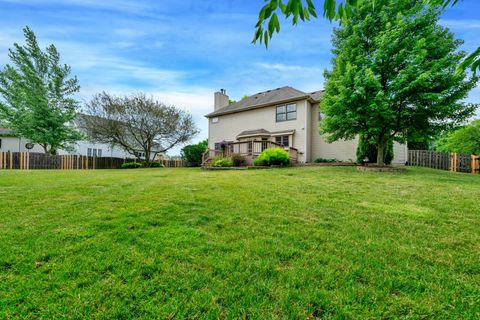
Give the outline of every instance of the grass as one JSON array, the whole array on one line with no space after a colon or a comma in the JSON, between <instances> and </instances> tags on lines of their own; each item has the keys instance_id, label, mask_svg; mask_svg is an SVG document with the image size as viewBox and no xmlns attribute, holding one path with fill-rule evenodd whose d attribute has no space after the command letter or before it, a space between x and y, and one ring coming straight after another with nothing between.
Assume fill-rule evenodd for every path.
<instances>
[{"instance_id":1,"label":"grass","mask_svg":"<svg viewBox=\"0 0 480 320\"><path fill-rule=\"evenodd\" d=\"M301 168L242 171L201 171L197 169L164 169L69 171L0 171L0 318L95 318L114 319L143 318L245 318L258 319L369 318L414 318L475 319L480 317L480 175L459 174L411 167L405 174L358 173L355 168L310 167Z\"/></svg>"}]
</instances>

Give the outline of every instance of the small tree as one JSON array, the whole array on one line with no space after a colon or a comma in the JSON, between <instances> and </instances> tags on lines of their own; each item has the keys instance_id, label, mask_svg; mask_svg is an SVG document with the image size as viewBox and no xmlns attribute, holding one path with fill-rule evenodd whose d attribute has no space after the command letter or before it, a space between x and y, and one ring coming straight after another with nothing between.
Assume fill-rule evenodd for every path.
<instances>
[{"instance_id":1,"label":"small tree","mask_svg":"<svg viewBox=\"0 0 480 320\"><path fill-rule=\"evenodd\" d=\"M116 97L104 92L95 96L86 107L88 115L81 118L80 125L93 141L119 146L139 159L139 151L144 152L146 166L150 166L151 161L159 153L163 153L180 144L187 142L198 133L191 115L173 106L156 101L141 94L123 97Z\"/></svg>"},{"instance_id":2,"label":"small tree","mask_svg":"<svg viewBox=\"0 0 480 320\"><path fill-rule=\"evenodd\" d=\"M202 157L203 153L207 150L208 144L208 140L204 140L196 144L193 144L185 146L181 151L181 155L182 159L186 161L186 165L189 167L197 167L201 165L202 163Z\"/></svg>"},{"instance_id":3,"label":"small tree","mask_svg":"<svg viewBox=\"0 0 480 320\"><path fill-rule=\"evenodd\" d=\"M452 152L470 154L480 155L480 120L476 120L467 125L447 134L437 142L437 150L443 152Z\"/></svg>"},{"instance_id":4,"label":"small tree","mask_svg":"<svg viewBox=\"0 0 480 320\"><path fill-rule=\"evenodd\" d=\"M0 102L0 119L18 135L26 138L32 142L41 145L46 153L55 154L59 148L69 149L73 143L81 139L82 135L77 131L73 125L78 103L72 96L80 88L76 77L70 77L71 69L68 65L60 65L60 55L53 44L47 47L45 53L39 48L34 32L27 27L23 29L27 44L23 46L15 43L14 48L9 50L9 56L13 65L7 64L0 73L0 94L3 99Z\"/></svg>"},{"instance_id":5,"label":"small tree","mask_svg":"<svg viewBox=\"0 0 480 320\"><path fill-rule=\"evenodd\" d=\"M432 9L425 10L420 2L386 0L374 5L372 0L366 0L361 3L348 22L334 31L333 42L333 70L325 73L326 81L325 93L321 102L321 109L326 115L321 124L322 132L327 135L327 140L331 142L341 139L353 139L357 134L377 148L377 165L384 165L385 147L393 140L401 142L416 141L425 136L431 136L452 125L460 123L473 114L476 105L466 104L461 101L476 84L477 78L467 76L465 72L456 72L457 67L466 54L457 50L462 42L454 39L453 33L438 25L440 11Z\"/></svg>"}]
</instances>

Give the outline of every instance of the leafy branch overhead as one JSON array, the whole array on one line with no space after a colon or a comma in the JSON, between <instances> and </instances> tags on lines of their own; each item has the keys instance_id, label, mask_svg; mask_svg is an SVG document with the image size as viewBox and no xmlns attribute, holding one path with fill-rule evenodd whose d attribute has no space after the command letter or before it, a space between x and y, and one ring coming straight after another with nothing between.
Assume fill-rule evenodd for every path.
<instances>
[{"instance_id":1,"label":"leafy branch overhead","mask_svg":"<svg viewBox=\"0 0 480 320\"><path fill-rule=\"evenodd\" d=\"M292 25L297 25L299 21L309 21L312 17L317 19L319 11L312 0L265 0L266 3L259 12L259 16L254 36L252 43L261 42L267 47L274 34L280 32L280 22L279 15L287 19L292 18ZM343 23L349 20L354 12L358 9L359 4L366 0L323 0L323 16L330 21L336 21ZM468 56L460 66L460 72L470 67L473 72L480 70L480 47L474 52ZM424 0L424 4L432 6L439 6L443 8L457 4L461 0ZM379 7L386 0L375 0Z\"/></svg>"}]
</instances>

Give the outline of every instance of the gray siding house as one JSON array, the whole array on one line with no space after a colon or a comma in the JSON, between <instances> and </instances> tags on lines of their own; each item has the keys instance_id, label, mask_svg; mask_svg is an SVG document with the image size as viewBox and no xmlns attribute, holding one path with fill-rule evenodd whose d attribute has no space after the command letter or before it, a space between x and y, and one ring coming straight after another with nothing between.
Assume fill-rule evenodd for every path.
<instances>
[{"instance_id":1,"label":"gray siding house","mask_svg":"<svg viewBox=\"0 0 480 320\"><path fill-rule=\"evenodd\" d=\"M218 150L222 144L232 145L232 152L238 152L254 158L264 147L272 145L280 145L294 153L299 163L309 163L318 158L335 159L342 161L355 161L358 140L338 141L330 144L325 141L318 131L318 122L322 120L322 115L319 104L323 91L318 91L307 93L287 86L254 94L230 105L229 98L224 89L214 93L214 111L206 115L208 122L208 133L209 149ZM406 163L407 149L405 145L394 143L394 163L401 164ZM255 148L256 144L260 144L260 151Z\"/></svg>"}]
</instances>

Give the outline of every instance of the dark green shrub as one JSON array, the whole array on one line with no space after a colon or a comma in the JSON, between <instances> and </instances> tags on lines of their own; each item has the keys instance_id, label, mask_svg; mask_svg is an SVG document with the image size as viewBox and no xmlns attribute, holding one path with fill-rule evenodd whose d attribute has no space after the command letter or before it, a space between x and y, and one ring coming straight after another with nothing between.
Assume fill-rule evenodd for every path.
<instances>
[{"instance_id":1,"label":"dark green shrub","mask_svg":"<svg viewBox=\"0 0 480 320\"><path fill-rule=\"evenodd\" d=\"M184 147L181 151L181 155L182 159L186 161L186 166L191 167L196 167L201 166L203 153L207 150L208 144L208 140L203 140L205 141L202 141L197 144L188 145Z\"/></svg>"},{"instance_id":2,"label":"dark green shrub","mask_svg":"<svg viewBox=\"0 0 480 320\"><path fill-rule=\"evenodd\" d=\"M330 163L341 162L336 159L330 159L318 158L313 162L318 163Z\"/></svg>"},{"instance_id":3,"label":"dark green shrub","mask_svg":"<svg viewBox=\"0 0 480 320\"><path fill-rule=\"evenodd\" d=\"M377 157L377 148L375 144L370 143L367 139L360 135L356 153L357 159L357 163L365 163L363 162L372 163L376 163ZM385 164L389 165L392 161L394 156L393 147L393 141L391 140L386 144L384 152L384 160ZM368 161L365 161L365 158L368 158Z\"/></svg>"},{"instance_id":4,"label":"dark green shrub","mask_svg":"<svg viewBox=\"0 0 480 320\"><path fill-rule=\"evenodd\" d=\"M122 170L123 169L132 169L139 168L143 167L143 164L136 162L127 162L121 165Z\"/></svg>"},{"instance_id":5,"label":"dark green shrub","mask_svg":"<svg viewBox=\"0 0 480 320\"><path fill-rule=\"evenodd\" d=\"M246 158L240 154L236 153L235 153L231 155L231 159L233 163L233 166L238 167L242 166L246 166L247 162Z\"/></svg>"},{"instance_id":6,"label":"dark green shrub","mask_svg":"<svg viewBox=\"0 0 480 320\"><path fill-rule=\"evenodd\" d=\"M213 159L212 164L213 167L231 167L233 166L233 162L231 158L228 157L218 156Z\"/></svg>"},{"instance_id":7,"label":"dark green shrub","mask_svg":"<svg viewBox=\"0 0 480 320\"><path fill-rule=\"evenodd\" d=\"M162 168L165 166L161 163L159 162L152 162L150 165L151 168Z\"/></svg>"},{"instance_id":8,"label":"dark green shrub","mask_svg":"<svg viewBox=\"0 0 480 320\"><path fill-rule=\"evenodd\" d=\"M290 164L290 157L287 151L280 148L267 148L262 152L254 162L255 166L269 166L276 165L285 166Z\"/></svg>"}]
</instances>

